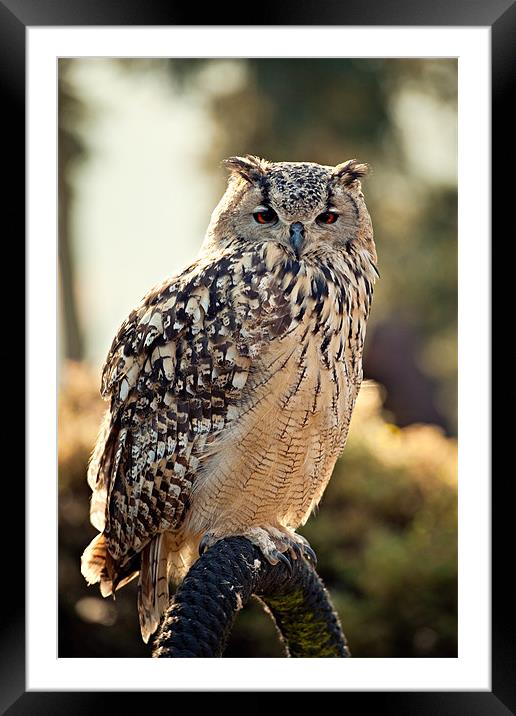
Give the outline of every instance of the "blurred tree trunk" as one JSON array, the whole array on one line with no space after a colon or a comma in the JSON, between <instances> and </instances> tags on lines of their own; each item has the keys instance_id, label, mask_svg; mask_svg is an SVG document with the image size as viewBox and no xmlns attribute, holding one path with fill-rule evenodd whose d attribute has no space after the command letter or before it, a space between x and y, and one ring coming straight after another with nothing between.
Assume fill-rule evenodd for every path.
<instances>
[{"instance_id":1,"label":"blurred tree trunk","mask_svg":"<svg viewBox=\"0 0 516 716\"><path fill-rule=\"evenodd\" d=\"M71 173L72 167L77 158L83 155L84 149L76 133L76 125L75 121L80 110L80 102L73 94L73 90L66 78L69 65L67 60L59 60L58 99L58 252L61 307L64 326L64 354L67 359L82 360L84 352L83 339L78 310L75 289L75 272L71 223L73 196L71 181Z\"/></svg>"}]
</instances>

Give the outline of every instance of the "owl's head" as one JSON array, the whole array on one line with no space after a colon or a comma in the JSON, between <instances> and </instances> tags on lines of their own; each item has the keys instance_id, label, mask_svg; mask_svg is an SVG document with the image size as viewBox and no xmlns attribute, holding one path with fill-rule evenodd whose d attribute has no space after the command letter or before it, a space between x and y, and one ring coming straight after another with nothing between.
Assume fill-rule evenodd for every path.
<instances>
[{"instance_id":1,"label":"owl's head","mask_svg":"<svg viewBox=\"0 0 516 716\"><path fill-rule=\"evenodd\" d=\"M307 162L272 162L249 155L243 157L231 157L224 162L230 174L227 190L213 213L206 241L223 245L237 238L249 242L273 241L282 244L298 258L305 258L339 250L366 249L376 262L372 225L362 192L360 180L367 172L367 165L350 160L333 167Z\"/></svg>"}]
</instances>

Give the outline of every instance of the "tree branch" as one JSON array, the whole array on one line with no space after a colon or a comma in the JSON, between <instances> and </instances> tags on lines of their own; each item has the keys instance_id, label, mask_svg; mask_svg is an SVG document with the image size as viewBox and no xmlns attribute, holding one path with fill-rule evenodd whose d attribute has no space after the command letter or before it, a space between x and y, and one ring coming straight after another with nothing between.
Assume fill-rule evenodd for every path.
<instances>
[{"instance_id":1,"label":"tree branch","mask_svg":"<svg viewBox=\"0 0 516 716\"><path fill-rule=\"evenodd\" d=\"M253 595L257 596L271 613L285 648L286 657L350 657L338 617L333 608L324 585L311 564L301 558L292 561L292 571L283 563L272 566L264 558L259 549L244 537L231 537L218 541L193 566L178 589L167 611L154 644L153 658L212 657L222 656L237 613Z\"/></svg>"}]
</instances>

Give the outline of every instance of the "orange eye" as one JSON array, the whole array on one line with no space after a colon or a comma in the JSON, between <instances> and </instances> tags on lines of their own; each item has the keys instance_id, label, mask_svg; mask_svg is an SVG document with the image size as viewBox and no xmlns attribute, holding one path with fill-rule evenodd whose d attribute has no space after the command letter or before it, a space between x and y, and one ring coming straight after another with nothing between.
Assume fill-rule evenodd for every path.
<instances>
[{"instance_id":1,"label":"orange eye","mask_svg":"<svg viewBox=\"0 0 516 716\"><path fill-rule=\"evenodd\" d=\"M256 222L262 224L270 224L276 222L277 218L278 218L276 212L272 208L268 208L258 211L256 211L253 215Z\"/></svg>"},{"instance_id":2,"label":"orange eye","mask_svg":"<svg viewBox=\"0 0 516 716\"><path fill-rule=\"evenodd\" d=\"M329 211L321 214L317 217L317 222L321 224L332 224L336 222L339 216L336 212Z\"/></svg>"}]
</instances>

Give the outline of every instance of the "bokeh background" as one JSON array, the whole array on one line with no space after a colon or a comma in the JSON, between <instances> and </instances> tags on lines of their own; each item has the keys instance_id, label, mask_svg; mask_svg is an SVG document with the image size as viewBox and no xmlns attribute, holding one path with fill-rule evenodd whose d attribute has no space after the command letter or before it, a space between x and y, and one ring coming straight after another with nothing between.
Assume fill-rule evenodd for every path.
<instances>
[{"instance_id":1,"label":"bokeh background","mask_svg":"<svg viewBox=\"0 0 516 716\"><path fill-rule=\"evenodd\" d=\"M318 553L320 573L330 591L355 657L452 657L457 655L457 186L457 62L451 59L234 59L60 59L59 63L59 277L60 281L59 506L59 656L130 657L151 655L139 636L134 582L117 593L116 601L102 599L96 586L88 588L80 574L80 554L96 532L89 523L86 469L104 406L99 396L100 368L118 326L150 287L188 264L196 256L211 212L225 188L226 175L219 162L228 155L252 153L277 161L311 161L333 165L353 157L373 165L363 187L374 224L380 271L366 342L364 373L368 380L361 391L345 452L339 460L318 511L302 530ZM272 623L256 603L240 612L226 655L253 657L282 655Z\"/></svg>"}]
</instances>

